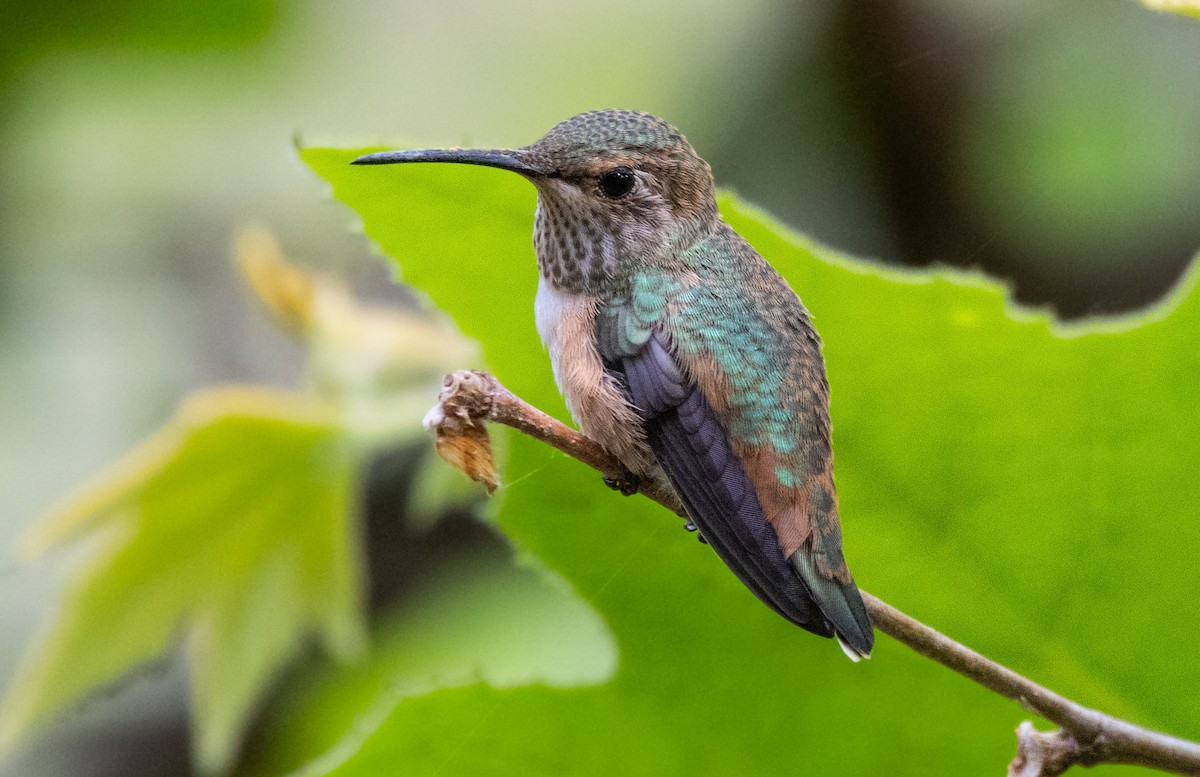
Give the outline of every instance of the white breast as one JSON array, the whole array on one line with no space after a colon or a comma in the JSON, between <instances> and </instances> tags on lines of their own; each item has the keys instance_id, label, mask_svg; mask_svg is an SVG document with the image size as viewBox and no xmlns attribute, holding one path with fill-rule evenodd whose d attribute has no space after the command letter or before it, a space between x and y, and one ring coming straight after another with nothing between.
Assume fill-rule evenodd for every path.
<instances>
[{"instance_id":1,"label":"white breast","mask_svg":"<svg viewBox=\"0 0 1200 777\"><path fill-rule=\"evenodd\" d=\"M625 398L617 383L605 370L595 344L595 321L599 300L593 296L567 293L555 288L544 278L540 278L535 303L536 328L549 354L556 382L573 417L584 433L604 446L636 474L646 473L653 465L653 457L646 442L637 413Z\"/></svg>"},{"instance_id":2,"label":"white breast","mask_svg":"<svg viewBox=\"0 0 1200 777\"><path fill-rule=\"evenodd\" d=\"M550 351L553 360L553 350L552 343L557 342L562 320L571 315L572 310L580 305L581 297L555 290L544 277L539 276L539 282L535 298L535 316L536 328L544 346Z\"/></svg>"}]
</instances>

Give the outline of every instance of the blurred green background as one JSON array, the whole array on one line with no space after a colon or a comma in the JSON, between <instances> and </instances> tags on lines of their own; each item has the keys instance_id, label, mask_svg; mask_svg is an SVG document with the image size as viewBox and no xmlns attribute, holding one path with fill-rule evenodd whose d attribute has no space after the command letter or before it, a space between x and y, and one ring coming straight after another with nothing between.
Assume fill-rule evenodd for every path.
<instances>
[{"instance_id":1,"label":"blurred green background","mask_svg":"<svg viewBox=\"0 0 1200 777\"><path fill-rule=\"evenodd\" d=\"M294 142L525 145L563 117L601 106L653 111L680 126L713 167L718 180L819 241L852 253L912 266L939 263L977 267L1012 283L1016 300L1074 317L1131 310L1156 300L1170 288L1200 244L1200 24L1118 0L1056 3L916 0L797 2L428 3L424 2L111 2L0 2L0 510L0 545L6 548L38 512L156 428L185 392L226 379L288 386L300 373L301 351L255 316L228 262L233 234L246 222L269 225L289 250L384 296L395 295L366 241L347 236L348 214L295 157ZM100 719L77 718L53 745L10 768L10 773L118 774L137 747L146 774L177 773L187 761L182 673L170 662L110 693ZM74 560L24 569L7 563L0 574L0 683L4 683Z\"/></svg>"}]
</instances>

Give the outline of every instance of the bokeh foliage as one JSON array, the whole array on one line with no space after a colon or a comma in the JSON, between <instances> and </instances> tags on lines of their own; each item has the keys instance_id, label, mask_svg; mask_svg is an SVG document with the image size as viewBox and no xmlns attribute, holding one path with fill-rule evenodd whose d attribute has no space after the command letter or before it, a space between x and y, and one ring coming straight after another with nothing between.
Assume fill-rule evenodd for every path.
<instances>
[{"instance_id":1,"label":"bokeh foliage","mask_svg":"<svg viewBox=\"0 0 1200 777\"><path fill-rule=\"evenodd\" d=\"M337 21L317 3L105 1L79 4L0 1L6 44L0 48L0 127L7 151L1 301L6 500L15 527L47 494L160 421L182 388L253 365L274 376L275 341L231 358L229 340L246 338L226 285L211 282L231 226L270 203L274 224L288 213L292 239L324 231L279 144L295 128L360 137L392 133L519 141L574 110L613 104L642 106L681 122L722 176L809 230L895 261L977 263L1018 279L1024 299L1053 300L1060 310L1119 309L1157 295L1193 247L1195 177L1193 20L1151 17L1127 1L1045 6L817 3L788 6L642 5L628 14L566 5L520 14L476 2L408 24L418 3L340 7ZM1190 452L1186 411L1195 346L1162 343L1147 319L1101 325L1138 331L1085 337L1051 352L1041 318L1001 311L995 288L982 284L969 299L993 301L991 334L1018 344L989 370L973 362L968 312L958 339L941 327L897 323L930 299L881 293L866 312L886 320L875 339L903 343L885 381L876 381L878 345L859 352L840 280L829 289L801 287L827 335L837 398L839 481L849 510L852 558L872 590L1096 705L1194 737L1186 580ZM288 705L248 773L279 773L341 741L345 759L358 750L347 729L367 730L403 697L392 724L436 738L458 725L454 704L413 698L440 681L485 702L510 693L460 687L474 677L496 684L597 682L611 670L613 640L561 582L500 546L477 559L465 548L411 607L375 622L367 665L328 670ZM222 589L249 597L224 612L246 617L254 600L272 604L243 631L246 652L209 662L240 671L195 676L193 738L205 765L228 763L273 671L298 651L294 604L353 620L346 599L320 602L300 585L271 596L280 577L256 565L319 537L296 531L299 515L239 504L167 548L142 540L142 576L108 580L107 596L76 583L55 641L36 643L25 669L42 678L13 685L9 722L57 707L204 621L203 599ZM529 188L476 172L448 189L433 178L378 206L376 223L425 196L446 204L414 212L446 230L386 241L418 279L422 262L465 273L438 293L489 311L488 333L518 337L495 364L545 406L563 415L530 326ZM272 478L241 481L254 493L314 486L303 450L324 449L346 478L408 418L410 435L427 395L383 408L373 401L411 376L362 368L361 335L382 330L371 324L308 343L323 373L323 397L353 411L333 422L297 396L274 394L269 411L248 420L242 392L218 392L191 403L170 429L185 454L197 407L208 411L223 454L202 469L236 478L254 446L285 437ZM986 223L950 251L916 240L907 256L876 235L902 216L872 209L881 162L862 140L854 103L878 109L881 135L903 140L908 116L925 151L959 150L952 160ZM871 747L940 757L945 731L896 726L896 706L872 685L811 735L778 727L792 752L841 753L840 721L872 731ZM273 538L255 559L218 554L221 579L190 586L188 548L256 513ZM620 533L654 528L635 571L682 541L670 520L594 490L586 478L560 492L581 509L621 513ZM110 758L144 765L112 730L160 736L146 711L106 730L48 744L102 770ZM16 645L55 590L51 575L8 593L5 634ZM909 703L973 709L976 689L919 675ZM917 171L903 197L953 232L953 214L928 192L929 154L905 154ZM535 531L526 547L548 547L558 567L578 548L615 541L611 516L586 538ZM512 491L537 487L567 464L531 448L507 470ZM134 521L117 511L90 542L89 574L105 568ZM482 245L508 259L477 292L464 282ZM858 678L836 662L817 667L838 677L794 703L831 700ZM111 626L155 595L172 605L110 639ZM965 75L969 111L929 86ZM797 249L741 221L777 261ZM962 380L998 401L984 408L944 386ZM1195 0L1147 0L1146 5L1197 16ZM1036 271L1024 276L994 258L1014 251ZM422 79L398 90L394 74L428 66ZM456 241L462 211L474 213L472 240ZM1008 738L989 726L987 746L1007 757ZM458 349L446 348L445 368L476 365ZM634 43L620 64L610 58L613 36ZM1029 418L990 414L1026 402L1036 410ZM672 600L679 608L708 611L704 595ZM416 719L426 703L451 711L444 719ZM536 762L561 765L569 738ZM985 446L959 428L992 424ZM524 767L529 745L514 735L513 763ZM618 590L654 598L644 577ZM461 632L488 644L481 654L454 640ZM501 521L518 528L545 515L514 518L507 507ZM1041 389L1030 376L1038 369L1058 376ZM335 532L347 527L321 513L316 523ZM703 741L712 722L700 720L691 736ZM191 638L189 655L204 657L204 640ZM967 130L950 144L938 126ZM718 606L715 629L735 627ZM900 435L914 454L891 455ZM719 567L703 579L724 591ZM866 80L845 85L847 65ZM895 275L902 288L927 276ZM1171 347L1184 353L1168 377ZM114 495L112 480L89 494Z\"/></svg>"},{"instance_id":2,"label":"bokeh foliage","mask_svg":"<svg viewBox=\"0 0 1200 777\"><path fill-rule=\"evenodd\" d=\"M93 539L90 562L78 572L49 638L35 649L6 699L2 729L7 740L166 650L183 625L191 659L196 726L196 761L204 772L229 765L263 685L298 652L304 631L315 630L336 655L350 656L359 650L364 635L359 600L360 560L351 512L356 454L329 408L286 393L254 389L224 389L192 397L169 426L99 479L96 485L40 524L31 541L46 548L83 535Z\"/></svg>"},{"instance_id":3,"label":"bokeh foliage","mask_svg":"<svg viewBox=\"0 0 1200 777\"><path fill-rule=\"evenodd\" d=\"M31 647L0 709L0 749L10 751L55 717L182 645L190 673L193 766L199 774L229 771L268 692L315 638L325 654L344 661L362 658L367 647L363 483L371 456L422 435L420 423L443 372L474 359L475 349L439 320L408 311L361 305L339 284L287 264L269 235L248 232L239 243L245 279L278 323L305 343L310 357L309 379L297 390L225 386L192 395L163 429L36 523L26 538L26 556L34 557L68 544L84 544L87 560L74 571L60 609ZM400 696L458 681L582 683L601 680L613 671L613 645L601 622L555 578L529 562L520 565L499 537L447 557L442 581L411 606L381 618L368 661L334 686L348 708L368 690ZM410 497L411 545L450 504L461 500L462 481L447 479L448 467L435 463L422 468ZM322 737L305 735L298 751L309 752ZM343 735L347 721L324 729Z\"/></svg>"}]
</instances>

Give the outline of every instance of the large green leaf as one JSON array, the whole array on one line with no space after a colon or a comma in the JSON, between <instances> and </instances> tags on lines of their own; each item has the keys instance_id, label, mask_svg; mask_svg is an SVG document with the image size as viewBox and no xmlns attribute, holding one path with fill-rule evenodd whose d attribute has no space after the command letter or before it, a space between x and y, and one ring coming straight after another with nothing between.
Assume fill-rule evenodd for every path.
<instances>
[{"instance_id":1,"label":"large green leaf","mask_svg":"<svg viewBox=\"0 0 1200 777\"><path fill-rule=\"evenodd\" d=\"M40 549L74 536L88 536L95 546L84 568L73 577L60 612L45 640L35 646L5 699L2 723L4 739L11 742L25 729L163 651L177 634L186 637L191 671L197 763L203 772L228 767L247 720L265 685L302 644L298 637L313 630L336 656L356 653L363 643L355 523L350 519L355 471L360 454L349 443L340 418L323 406L295 395L258 389L222 389L191 397L170 425L38 526L32 540Z\"/></svg>"},{"instance_id":2,"label":"large green leaf","mask_svg":"<svg viewBox=\"0 0 1200 777\"><path fill-rule=\"evenodd\" d=\"M999 284L957 272L891 272L811 245L729 198L722 199L725 216L801 291L825 339L834 399L835 446L848 558L862 586L971 645L1092 706L1188 737L1200 737L1197 580L1200 435L1196 377L1200 372L1200 299L1193 271L1167 304L1140 318L1061 327L1041 313L1013 310ZM833 644L790 626L762 606L676 519L642 499L624 499L602 488L593 472L522 437L512 443L498 523L511 537L566 578L606 617L620 646L621 668L610 684L586 689L462 687L403 699L327 773L366 776L387 762L409 774L538 774L993 773L1010 757L1021 710L882 637L872 662L851 666ZM534 199L533 187L506 172L448 166L350 167L353 151L311 149L302 156L363 219L367 234L399 260L404 279L425 291L483 346L489 367L514 391L550 412L565 415L531 320L536 275L529 237Z\"/></svg>"},{"instance_id":3,"label":"large green leaf","mask_svg":"<svg viewBox=\"0 0 1200 777\"><path fill-rule=\"evenodd\" d=\"M418 582L408 587L400 602L385 613L373 631L367 661L348 665L307 667L295 674L299 683L280 704L239 775L280 774L305 763L304 773L323 773L356 754L402 701L443 687L460 688L483 683L495 689L537 684L565 687L602 682L612 677L616 663L615 646L601 618L572 594L562 581L526 559L514 558L510 545L474 521L454 523L451 519L411 547L418 557L410 567ZM470 720L505 712L485 704L470 713ZM380 765L379 773L393 773L394 767Z\"/></svg>"}]
</instances>

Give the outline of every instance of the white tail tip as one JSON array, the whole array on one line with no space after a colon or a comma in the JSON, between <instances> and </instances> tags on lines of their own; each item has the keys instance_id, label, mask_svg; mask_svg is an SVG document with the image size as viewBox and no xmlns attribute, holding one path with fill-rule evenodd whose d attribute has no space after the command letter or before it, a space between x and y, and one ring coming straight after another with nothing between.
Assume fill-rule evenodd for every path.
<instances>
[{"instance_id":1,"label":"white tail tip","mask_svg":"<svg viewBox=\"0 0 1200 777\"><path fill-rule=\"evenodd\" d=\"M861 653L852 647L843 640L840 635L835 634L836 639L840 647L846 656L853 662L857 663L862 659L870 659L870 654Z\"/></svg>"}]
</instances>

